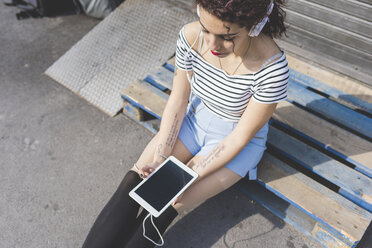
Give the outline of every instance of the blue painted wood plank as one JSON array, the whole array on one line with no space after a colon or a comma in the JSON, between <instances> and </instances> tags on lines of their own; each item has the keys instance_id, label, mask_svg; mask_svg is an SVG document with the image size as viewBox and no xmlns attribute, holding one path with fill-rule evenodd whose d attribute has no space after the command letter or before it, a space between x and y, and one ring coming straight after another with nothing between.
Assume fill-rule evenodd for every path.
<instances>
[{"instance_id":1,"label":"blue painted wood plank","mask_svg":"<svg viewBox=\"0 0 372 248\"><path fill-rule=\"evenodd\" d=\"M290 132L294 133L304 139L311 143L315 146L325 150L329 152L340 159L351 164L355 166L355 168L353 168L366 176L370 178L372 178L372 170L365 165L362 164L356 161L336 150L330 147L330 146L319 141L294 128L289 126L284 123L279 121L272 117L269 121L270 125L279 126Z\"/></svg>"},{"instance_id":2,"label":"blue painted wood plank","mask_svg":"<svg viewBox=\"0 0 372 248\"><path fill-rule=\"evenodd\" d=\"M301 173L266 152L258 167L258 183L282 199L286 201L326 227L335 238L351 246L356 243L362 236L369 223L372 219L372 214L351 202L312 179Z\"/></svg>"},{"instance_id":3,"label":"blue painted wood plank","mask_svg":"<svg viewBox=\"0 0 372 248\"><path fill-rule=\"evenodd\" d=\"M161 116L160 116L154 112L146 108L147 107L139 102L135 101L131 98L125 95L122 95L122 98L130 103L134 106L140 109L142 109L151 115L159 119L161 119Z\"/></svg>"},{"instance_id":4,"label":"blue painted wood plank","mask_svg":"<svg viewBox=\"0 0 372 248\"><path fill-rule=\"evenodd\" d=\"M149 83L160 90L163 91L167 89L166 87L155 80L152 76L148 75L147 75L144 80L145 81Z\"/></svg>"},{"instance_id":5,"label":"blue painted wood plank","mask_svg":"<svg viewBox=\"0 0 372 248\"><path fill-rule=\"evenodd\" d=\"M372 212L372 180L324 154L313 148L303 143L281 131L271 126L269 132L268 141L268 145L272 145L274 149L290 159L301 165L341 188L339 193L355 203L371 212Z\"/></svg>"},{"instance_id":6,"label":"blue painted wood plank","mask_svg":"<svg viewBox=\"0 0 372 248\"><path fill-rule=\"evenodd\" d=\"M151 121L147 121L139 120L136 115L132 115L132 113L130 112L123 112L126 116L133 120L145 128L153 134L155 135L155 134L159 131L155 129L152 124ZM132 106L132 108L137 108L134 106Z\"/></svg>"},{"instance_id":7,"label":"blue painted wood plank","mask_svg":"<svg viewBox=\"0 0 372 248\"><path fill-rule=\"evenodd\" d=\"M176 67L172 64L168 62L166 62L164 66L164 67L173 72L174 72L175 68Z\"/></svg>"},{"instance_id":8,"label":"blue painted wood plank","mask_svg":"<svg viewBox=\"0 0 372 248\"><path fill-rule=\"evenodd\" d=\"M140 121L142 121L144 116L143 115L143 110L138 108L134 106L129 102L125 100L124 99L123 112L124 114L130 117L135 120Z\"/></svg>"},{"instance_id":9,"label":"blue painted wood plank","mask_svg":"<svg viewBox=\"0 0 372 248\"><path fill-rule=\"evenodd\" d=\"M343 100L352 104L355 106L360 108L371 114L372 114L372 103L367 102L354 96L349 94L345 94L345 93L339 90L325 84L320 81L292 69L290 69L290 77L294 80L306 86L308 86L327 94L335 98L337 98Z\"/></svg>"},{"instance_id":10,"label":"blue painted wood plank","mask_svg":"<svg viewBox=\"0 0 372 248\"><path fill-rule=\"evenodd\" d=\"M355 131L368 139L372 140L372 119L365 116L337 103L330 100L309 90L304 86L290 79L290 82L288 86L288 101L297 103L304 107L308 108L337 122Z\"/></svg>"},{"instance_id":11,"label":"blue painted wood plank","mask_svg":"<svg viewBox=\"0 0 372 248\"><path fill-rule=\"evenodd\" d=\"M251 182L247 180L241 180L234 186L241 192L286 222L294 227L298 231L307 237L325 248L330 248L329 243L336 243L340 242L348 247L352 247L353 243L345 241L326 227L312 218L310 216L298 209L257 183ZM319 231L313 232L318 229Z\"/></svg>"},{"instance_id":12,"label":"blue painted wood plank","mask_svg":"<svg viewBox=\"0 0 372 248\"><path fill-rule=\"evenodd\" d=\"M161 90L165 90L167 89L171 90L172 89L172 85L173 77L174 73L164 67L159 67L149 73L148 74L144 80L152 84Z\"/></svg>"},{"instance_id":13,"label":"blue painted wood plank","mask_svg":"<svg viewBox=\"0 0 372 248\"><path fill-rule=\"evenodd\" d=\"M343 196L336 192L332 190L308 176L302 173L296 169L288 165L287 163L280 160L276 157L274 157L278 155L273 155L271 151L267 151L259 165L264 165L258 169L259 174L258 176L259 180L263 181L270 184L270 181L277 180L280 175L285 176L290 176L287 178L293 180L292 177L300 182L305 186L311 188L313 193L315 192L320 196L330 200L336 203L347 211L366 219L372 219L372 213L365 209L350 201ZM274 175L273 172L265 172L271 166L280 167L274 169L280 171L278 175ZM315 207L316 201L311 201L311 204L307 207ZM298 191L299 197L304 196L304 192ZM287 179L283 179L283 183L286 183Z\"/></svg>"},{"instance_id":14,"label":"blue painted wood plank","mask_svg":"<svg viewBox=\"0 0 372 248\"><path fill-rule=\"evenodd\" d=\"M124 88L121 92L121 97L132 104L134 106L143 110L157 118L160 119L165 106L169 96L157 88L146 82L141 80L139 80Z\"/></svg>"}]
</instances>

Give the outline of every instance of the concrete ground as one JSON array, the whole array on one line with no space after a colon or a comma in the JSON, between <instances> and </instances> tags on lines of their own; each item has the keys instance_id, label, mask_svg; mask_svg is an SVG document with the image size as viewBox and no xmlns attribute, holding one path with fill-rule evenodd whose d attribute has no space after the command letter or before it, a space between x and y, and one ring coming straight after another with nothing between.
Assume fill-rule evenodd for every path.
<instances>
[{"instance_id":1,"label":"concrete ground","mask_svg":"<svg viewBox=\"0 0 372 248\"><path fill-rule=\"evenodd\" d=\"M43 72L100 21L82 15L17 21L15 17L16 9L2 6L0 10L0 156L0 248L36 248L47 247L69 248L81 246L95 218L108 200L125 174L136 160L152 135L139 125L122 115L111 118L56 82L44 75ZM276 248L287 247L305 248L318 246L262 207L235 189L231 188L207 201L186 215L178 217L165 237L166 247L190 248L225 247Z\"/></svg>"}]
</instances>

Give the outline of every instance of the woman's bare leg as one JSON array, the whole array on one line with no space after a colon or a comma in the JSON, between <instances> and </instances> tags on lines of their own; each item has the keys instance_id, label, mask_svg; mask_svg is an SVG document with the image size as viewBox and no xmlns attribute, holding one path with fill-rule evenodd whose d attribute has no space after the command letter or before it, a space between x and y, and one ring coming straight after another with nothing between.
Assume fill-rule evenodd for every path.
<instances>
[{"instance_id":1,"label":"woman's bare leg","mask_svg":"<svg viewBox=\"0 0 372 248\"><path fill-rule=\"evenodd\" d=\"M199 181L193 184L183 193L181 199L171 205L176 209L178 213L188 212L195 208L208 199L227 189L239 181L242 177L229 169L228 168L222 167ZM188 164L188 166L191 166L203 157L196 155Z\"/></svg>"}]
</instances>

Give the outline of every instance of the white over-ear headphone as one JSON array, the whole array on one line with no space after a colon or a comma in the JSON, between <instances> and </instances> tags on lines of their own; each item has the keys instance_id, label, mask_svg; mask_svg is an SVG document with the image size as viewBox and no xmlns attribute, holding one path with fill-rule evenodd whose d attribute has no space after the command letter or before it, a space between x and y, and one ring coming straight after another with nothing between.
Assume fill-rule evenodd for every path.
<instances>
[{"instance_id":1,"label":"white over-ear headphone","mask_svg":"<svg viewBox=\"0 0 372 248\"><path fill-rule=\"evenodd\" d=\"M251 28L248 35L252 37L258 36L264 27L265 25L269 20L269 16L271 13L273 9L274 5L273 0L272 0L269 6L266 16L256 25Z\"/></svg>"}]
</instances>

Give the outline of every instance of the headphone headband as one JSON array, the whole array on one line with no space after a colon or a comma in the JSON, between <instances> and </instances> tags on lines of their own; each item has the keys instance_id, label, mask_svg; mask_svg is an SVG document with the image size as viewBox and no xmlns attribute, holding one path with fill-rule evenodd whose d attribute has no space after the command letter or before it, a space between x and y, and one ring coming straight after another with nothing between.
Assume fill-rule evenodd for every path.
<instances>
[{"instance_id":1,"label":"headphone headband","mask_svg":"<svg viewBox=\"0 0 372 248\"><path fill-rule=\"evenodd\" d=\"M257 24L251 28L248 35L252 37L258 36L264 27L265 25L269 20L269 16L271 13L273 9L274 5L273 0L272 0L269 6L266 16Z\"/></svg>"},{"instance_id":2,"label":"headphone headband","mask_svg":"<svg viewBox=\"0 0 372 248\"><path fill-rule=\"evenodd\" d=\"M269 21L269 16L271 13L273 9L274 5L273 0L271 0L266 16L257 24L253 26L252 27L249 32L248 34L250 37L254 37L259 35L262 30L267 22ZM200 17L200 6L201 5L197 4L197 9L196 7L198 17Z\"/></svg>"}]
</instances>

